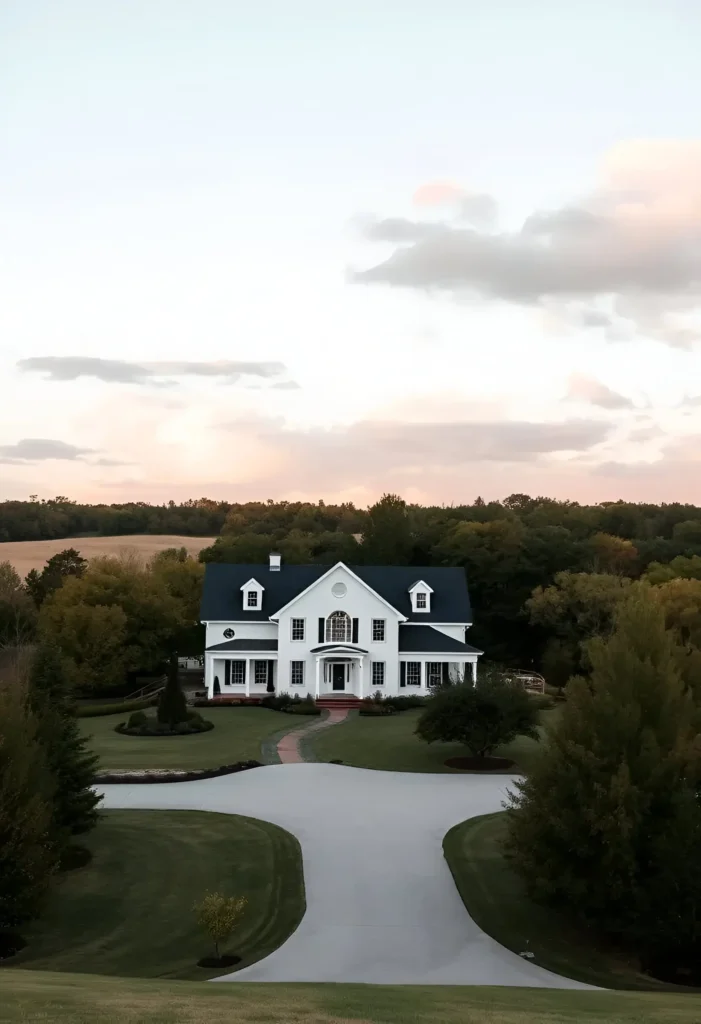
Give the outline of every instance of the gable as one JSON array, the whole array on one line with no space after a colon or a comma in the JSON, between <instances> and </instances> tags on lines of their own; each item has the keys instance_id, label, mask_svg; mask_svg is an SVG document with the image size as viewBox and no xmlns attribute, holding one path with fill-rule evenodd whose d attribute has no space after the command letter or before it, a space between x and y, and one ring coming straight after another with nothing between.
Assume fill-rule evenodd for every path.
<instances>
[{"instance_id":1,"label":"gable","mask_svg":"<svg viewBox=\"0 0 701 1024\"><path fill-rule=\"evenodd\" d=\"M305 598L320 598L323 603L323 614L327 614L326 607L333 606L337 600L340 608L345 609L349 594L354 594L356 600L371 601L384 611L393 613L399 619L403 618L400 612L390 604L382 594L375 590L350 567L340 562L326 570L321 576L275 613L275 617L294 609L298 602L303 602ZM336 596L335 588L341 586L342 592Z\"/></svg>"}]
</instances>

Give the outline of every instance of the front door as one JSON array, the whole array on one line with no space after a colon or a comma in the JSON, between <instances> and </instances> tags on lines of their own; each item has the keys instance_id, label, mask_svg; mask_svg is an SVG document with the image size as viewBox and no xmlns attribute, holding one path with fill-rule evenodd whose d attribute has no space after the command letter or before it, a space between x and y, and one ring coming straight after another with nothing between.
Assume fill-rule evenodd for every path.
<instances>
[{"instance_id":1,"label":"front door","mask_svg":"<svg viewBox=\"0 0 701 1024\"><path fill-rule=\"evenodd\" d=\"M343 664L337 664L335 662L332 666L332 690L345 690L345 684L346 666Z\"/></svg>"}]
</instances>

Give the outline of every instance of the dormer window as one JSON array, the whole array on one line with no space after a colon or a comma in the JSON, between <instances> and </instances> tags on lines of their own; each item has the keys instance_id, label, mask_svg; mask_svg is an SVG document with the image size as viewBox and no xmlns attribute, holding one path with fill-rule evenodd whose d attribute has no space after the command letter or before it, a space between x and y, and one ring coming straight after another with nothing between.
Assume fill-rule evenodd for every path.
<instances>
[{"instance_id":1,"label":"dormer window","mask_svg":"<svg viewBox=\"0 0 701 1024\"><path fill-rule=\"evenodd\" d=\"M251 579L241 587L243 602L243 610L247 612L254 611L260 611L262 608L262 603L264 587L255 579Z\"/></svg>"},{"instance_id":2,"label":"dormer window","mask_svg":"<svg viewBox=\"0 0 701 1024\"><path fill-rule=\"evenodd\" d=\"M422 580L418 580L409 590L411 604L413 613L429 613L431 610L431 596L433 592L432 588Z\"/></svg>"}]
</instances>

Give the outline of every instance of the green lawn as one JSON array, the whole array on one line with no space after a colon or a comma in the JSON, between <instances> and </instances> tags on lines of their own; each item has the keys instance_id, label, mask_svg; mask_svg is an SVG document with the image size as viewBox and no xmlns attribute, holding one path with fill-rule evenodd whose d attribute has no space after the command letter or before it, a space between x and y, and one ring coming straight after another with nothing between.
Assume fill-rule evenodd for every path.
<instances>
[{"instance_id":1,"label":"green lawn","mask_svg":"<svg viewBox=\"0 0 701 1024\"><path fill-rule=\"evenodd\" d=\"M320 732L307 742L318 760L326 762L338 758L345 764L366 768L407 772L450 773L455 771L443 765L447 758L466 754L466 749L458 744L433 743L429 745L414 734L421 709L413 709L390 716L373 718L352 714L345 723ZM497 750L496 755L512 759L521 771L527 772L540 748L538 743L528 738L517 738L514 742ZM559 707L542 713L542 720L544 725L561 711Z\"/></svg>"},{"instance_id":2,"label":"green lawn","mask_svg":"<svg viewBox=\"0 0 701 1024\"><path fill-rule=\"evenodd\" d=\"M270 735L299 725L299 720L293 716L259 707L202 708L202 716L214 722L215 728L209 732L185 736L149 737L124 736L114 731L116 725L128 719L129 715L121 714L79 720L82 732L91 738L91 747L100 756L100 768L121 769L162 768L199 769L216 767L241 760L261 759L261 742Z\"/></svg>"},{"instance_id":3,"label":"green lawn","mask_svg":"<svg viewBox=\"0 0 701 1024\"><path fill-rule=\"evenodd\" d=\"M271 953L294 931L303 916L305 905L301 852L297 839L276 825L250 818L205 812L112 810L103 812L100 823L86 841L94 853L90 865L62 877L41 919L23 933L30 943L12 961L12 965L32 969L128 976L205 979L223 971L209 971L196 967L197 959L211 954L210 942L197 926L191 905L210 889L247 897L249 902L242 920L224 950L242 957L241 968ZM0 996L0 1021L4 1020Z\"/></svg>"},{"instance_id":4,"label":"green lawn","mask_svg":"<svg viewBox=\"0 0 701 1024\"><path fill-rule=\"evenodd\" d=\"M698 998L686 995L628 992L606 992L596 993L538 989L342 985L230 984L200 985L190 982L159 981L20 971L1 968L0 1021L4 1024L181 1024L698 1024L700 1017Z\"/></svg>"},{"instance_id":5,"label":"green lawn","mask_svg":"<svg viewBox=\"0 0 701 1024\"><path fill-rule=\"evenodd\" d=\"M597 986L638 990L679 991L675 987L656 982L637 971L635 964L628 962L580 929L575 929L558 912L538 906L529 900L519 879L504 857L501 846L506 820L504 812L469 819L450 830L443 840L444 853L468 913L479 926L501 944L517 953L528 950L535 954L533 962L556 973ZM697 1016L701 1022L701 1008ZM698 992L695 998L698 1007Z\"/></svg>"}]
</instances>

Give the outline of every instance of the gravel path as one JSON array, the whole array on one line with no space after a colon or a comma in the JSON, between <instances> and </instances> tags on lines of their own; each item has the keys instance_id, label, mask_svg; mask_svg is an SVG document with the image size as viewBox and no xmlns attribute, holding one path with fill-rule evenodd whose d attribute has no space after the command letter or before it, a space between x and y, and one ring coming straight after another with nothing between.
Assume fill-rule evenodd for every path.
<instances>
[{"instance_id":1,"label":"gravel path","mask_svg":"<svg viewBox=\"0 0 701 1024\"><path fill-rule=\"evenodd\" d=\"M118 785L101 787L107 808L195 809L248 815L276 823L298 837L303 853L307 911L298 929L279 949L258 963L216 981L309 982L528 986L532 987L585 988L591 987L549 972L508 951L482 932L466 913L442 853L442 838L453 825L470 817L500 810L511 777L444 775L384 772L318 763L277 764L209 780L161 785Z\"/></svg>"}]
</instances>

